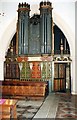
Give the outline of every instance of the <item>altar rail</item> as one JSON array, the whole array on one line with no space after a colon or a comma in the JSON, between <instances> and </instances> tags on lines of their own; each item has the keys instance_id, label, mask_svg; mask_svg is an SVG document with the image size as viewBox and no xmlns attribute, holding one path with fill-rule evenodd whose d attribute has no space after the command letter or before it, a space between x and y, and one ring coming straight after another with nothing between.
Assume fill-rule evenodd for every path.
<instances>
[{"instance_id":1,"label":"altar rail","mask_svg":"<svg viewBox=\"0 0 77 120\"><path fill-rule=\"evenodd\" d=\"M7 80L9 81L3 81L1 82L0 80L0 93L2 93L2 96L6 96L4 95L11 96L18 96L33 97L44 97L45 96L46 88L47 83L46 82L38 81L11 81Z\"/></svg>"}]
</instances>

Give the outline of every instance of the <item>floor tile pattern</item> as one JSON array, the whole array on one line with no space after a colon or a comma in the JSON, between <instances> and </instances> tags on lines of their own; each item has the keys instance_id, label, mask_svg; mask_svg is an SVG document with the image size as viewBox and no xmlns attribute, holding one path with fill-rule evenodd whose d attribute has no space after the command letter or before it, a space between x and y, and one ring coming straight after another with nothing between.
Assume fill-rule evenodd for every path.
<instances>
[{"instance_id":1,"label":"floor tile pattern","mask_svg":"<svg viewBox=\"0 0 77 120\"><path fill-rule=\"evenodd\" d=\"M73 96L65 94L60 94L60 100L58 104L58 110L57 108L56 118L70 118L67 120L70 120L72 118L77 119L77 96Z\"/></svg>"},{"instance_id":2,"label":"floor tile pattern","mask_svg":"<svg viewBox=\"0 0 77 120\"><path fill-rule=\"evenodd\" d=\"M22 120L25 119L23 120L28 119L32 119L41 106L43 104L43 100L19 100L17 103L17 118L20 120Z\"/></svg>"},{"instance_id":3,"label":"floor tile pattern","mask_svg":"<svg viewBox=\"0 0 77 120\"><path fill-rule=\"evenodd\" d=\"M72 95L63 93L54 93L53 95L53 93L49 95L45 98L47 99L35 100L34 100L23 98L22 99L16 98L18 101L16 106L17 108L17 120L28 120L26 119L33 120L33 119L36 120L33 118L51 118L49 119L54 118L56 120L60 120L61 117L61 120L77 120L77 96L75 95L76 96ZM37 116L38 114L38 117Z\"/></svg>"}]
</instances>

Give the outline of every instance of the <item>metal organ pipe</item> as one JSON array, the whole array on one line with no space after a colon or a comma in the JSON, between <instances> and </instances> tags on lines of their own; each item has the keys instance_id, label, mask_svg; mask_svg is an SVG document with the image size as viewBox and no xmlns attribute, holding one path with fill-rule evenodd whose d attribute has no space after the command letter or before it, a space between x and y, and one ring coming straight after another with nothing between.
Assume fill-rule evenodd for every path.
<instances>
[{"instance_id":1,"label":"metal organ pipe","mask_svg":"<svg viewBox=\"0 0 77 120\"><path fill-rule=\"evenodd\" d=\"M18 30L18 53L19 55L28 54L28 48L29 34L29 17L30 5L29 5L25 3L20 4L19 2L18 11L18 17L19 21L18 22L19 29Z\"/></svg>"},{"instance_id":2,"label":"metal organ pipe","mask_svg":"<svg viewBox=\"0 0 77 120\"><path fill-rule=\"evenodd\" d=\"M41 21L40 26L40 32L41 30L40 34L41 48L41 53L46 54L51 54L52 44L51 45L52 41L52 4L49 2L41 2L40 5L40 12L41 16L40 20L41 18L40 23Z\"/></svg>"}]
</instances>

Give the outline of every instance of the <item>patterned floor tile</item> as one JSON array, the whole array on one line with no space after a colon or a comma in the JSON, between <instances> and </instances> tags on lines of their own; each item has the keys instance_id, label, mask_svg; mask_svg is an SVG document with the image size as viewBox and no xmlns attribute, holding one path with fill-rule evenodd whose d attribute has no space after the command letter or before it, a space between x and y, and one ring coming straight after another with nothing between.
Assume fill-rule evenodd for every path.
<instances>
[{"instance_id":1,"label":"patterned floor tile","mask_svg":"<svg viewBox=\"0 0 77 120\"><path fill-rule=\"evenodd\" d=\"M65 120L71 120L75 119L76 120L77 118L77 96L75 96L64 94L59 94L60 97L59 97L60 99L58 105L56 114L56 118L58 118L58 120L61 118L61 120L64 120L65 117ZM42 105L44 101L45 100L27 100L23 99L25 100L18 100L17 107L17 116L18 120L24 120L28 119L32 120ZM58 95L56 95L57 97L54 98L57 98L58 97Z\"/></svg>"},{"instance_id":2,"label":"patterned floor tile","mask_svg":"<svg viewBox=\"0 0 77 120\"><path fill-rule=\"evenodd\" d=\"M19 100L17 103L17 118L23 120L24 119L28 119L26 118L31 119L32 119L36 113L39 109L42 104L43 104L43 100L34 101L36 100L32 101L34 100L31 101L31 100L26 101L28 100Z\"/></svg>"},{"instance_id":3,"label":"patterned floor tile","mask_svg":"<svg viewBox=\"0 0 77 120\"><path fill-rule=\"evenodd\" d=\"M73 96L69 95L71 96L66 95L62 95L61 93L60 98L60 100L58 104L58 110L57 108L56 118L71 118L69 119L73 118L77 118L77 106L75 106L76 101L75 100L77 97L77 96Z\"/></svg>"},{"instance_id":4,"label":"patterned floor tile","mask_svg":"<svg viewBox=\"0 0 77 120\"><path fill-rule=\"evenodd\" d=\"M26 112L21 116L27 118L31 118L35 115L32 113Z\"/></svg>"},{"instance_id":5,"label":"patterned floor tile","mask_svg":"<svg viewBox=\"0 0 77 120\"><path fill-rule=\"evenodd\" d=\"M27 111L29 112L36 113L38 109L32 108L34 109L28 109Z\"/></svg>"}]
</instances>

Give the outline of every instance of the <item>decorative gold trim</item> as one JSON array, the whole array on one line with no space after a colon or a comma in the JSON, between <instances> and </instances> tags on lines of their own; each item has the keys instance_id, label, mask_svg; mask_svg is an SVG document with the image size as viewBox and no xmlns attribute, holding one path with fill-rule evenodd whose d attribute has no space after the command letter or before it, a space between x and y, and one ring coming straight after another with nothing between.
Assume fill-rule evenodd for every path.
<instances>
[{"instance_id":1,"label":"decorative gold trim","mask_svg":"<svg viewBox=\"0 0 77 120\"><path fill-rule=\"evenodd\" d=\"M70 61L71 62L72 61L70 57L63 56L59 56L57 57L53 57L53 61L68 61L66 62Z\"/></svg>"}]
</instances>

